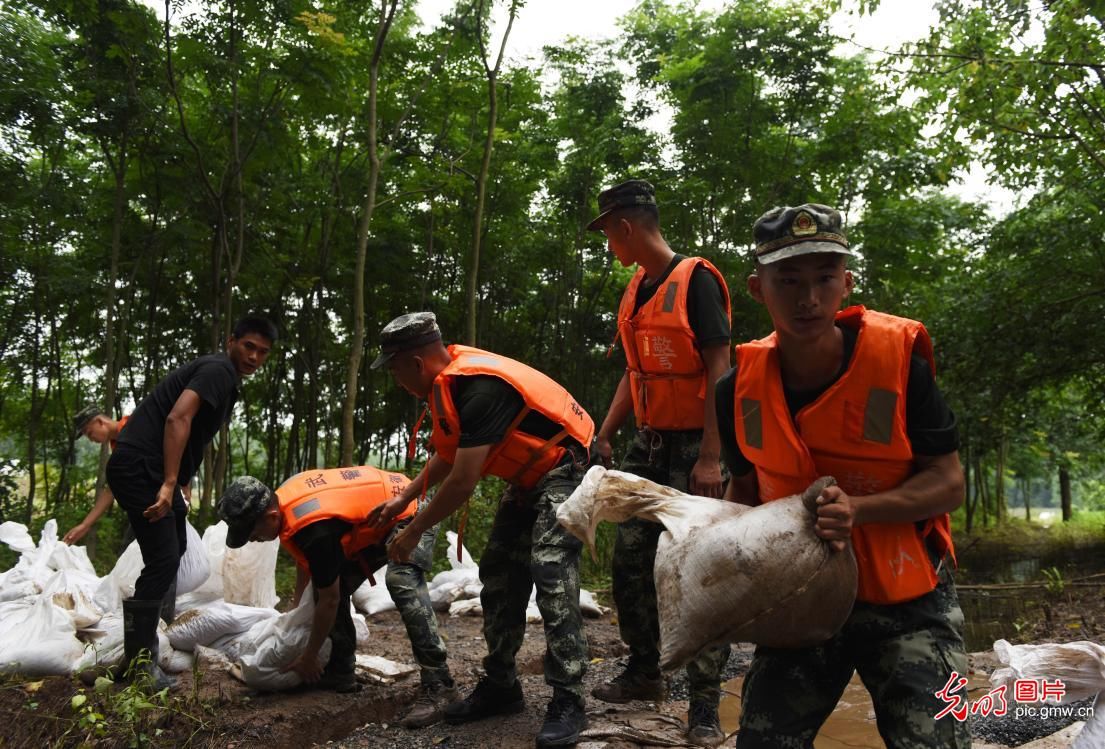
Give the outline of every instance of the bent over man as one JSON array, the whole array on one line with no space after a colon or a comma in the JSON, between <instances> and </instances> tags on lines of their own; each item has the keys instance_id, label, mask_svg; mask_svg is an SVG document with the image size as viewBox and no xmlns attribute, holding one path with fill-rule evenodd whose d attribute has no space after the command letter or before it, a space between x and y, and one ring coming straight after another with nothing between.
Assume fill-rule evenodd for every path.
<instances>
[{"instance_id":1,"label":"bent over man","mask_svg":"<svg viewBox=\"0 0 1105 749\"><path fill-rule=\"evenodd\" d=\"M720 498L724 489L714 404L714 383L729 368L730 302L727 287L719 271L705 259L676 254L662 237L653 186L644 180L630 180L604 191L599 196L600 214L587 228L605 233L610 250L625 267L636 264L639 268L624 293L618 312L618 330L627 366L597 437L597 449L608 466L611 461L611 441L632 411L639 431L619 468L686 493ZM631 651L626 671L592 691L593 696L612 703L663 699L666 691L659 667L659 628L653 567L662 524L634 518L618 525L613 558L613 587L620 633ZM706 648L687 665L690 696L688 739L697 745L714 746L724 739L719 720L720 676L729 655L729 646Z\"/></svg>"},{"instance_id":2,"label":"bent over man","mask_svg":"<svg viewBox=\"0 0 1105 749\"><path fill-rule=\"evenodd\" d=\"M159 689L170 682L156 667L157 641L156 630L158 614L171 621L175 606L174 591L179 562L186 549L186 508L182 488L190 483L203 458L204 449L230 417L238 396L240 379L253 373L263 365L277 336L275 326L267 319L249 316L237 322L226 344L226 353L203 356L170 372L137 406L124 429L118 434L116 447L107 465L107 482L115 498L127 514L142 552L144 566L135 584L134 597L124 600L124 659L130 665L143 648L151 654L150 668Z\"/></svg>"},{"instance_id":3,"label":"bent over man","mask_svg":"<svg viewBox=\"0 0 1105 749\"><path fill-rule=\"evenodd\" d=\"M483 475L499 476L510 484L500 503L480 566L485 639L489 650L484 662L485 676L465 699L445 707L445 721L455 724L522 710L525 704L514 661L526 631L525 608L534 585L546 636L545 679L554 692L536 742L539 747L573 746L586 723L582 683L588 657L579 605L579 541L556 522L556 511L578 485L586 467L594 429L592 420L564 388L537 370L498 354L460 345L445 346L432 312L403 315L387 325L380 334L383 352L372 366L386 365L397 382L414 395L429 399L435 453L403 493L377 511L376 522L387 523L430 487L440 485L432 500L389 545L389 558L399 562L409 558L422 533L463 505Z\"/></svg>"},{"instance_id":4,"label":"bent over man","mask_svg":"<svg viewBox=\"0 0 1105 749\"><path fill-rule=\"evenodd\" d=\"M737 346L736 367L718 383L718 415L725 457L733 476L726 496L752 506L799 492L820 475L834 475L839 485L826 488L820 496L816 532L839 550L851 541L858 565L857 603L839 633L820 646L796 649L758 648L745 681L738 748L810 747L856 670L872 697L880 734L890 749L970 747L967 725L951 718L934 719L946 705L936 696L955 674L966 675L967 661L962 638L963 617L948 566L954 558L948 514L963 502L964 489L955 419L936 385L932 344L922 323L854 306L838 311L854 285L845 261L850 254L838 211L824 205L807 204L770 210L755 223L756 265L747 290L769 311L775 330L767 338Z\"/></svg>"},{"instance_id":5,"label":"bent over man","mask_svg":"<svg viewBox=\"0 0 1105 749\"><path fill-rule=\"evenodd\" d=\"M407 525L414 513L409 507L382 526L366 522L373 510L401 493L410 481L402 475L366 466L308 471L295 475L274 491L253 477L241 477L232 482L218 503L219 516L228 523L227 546L235 549L250 541L267 541L277 538L297 563L297 579L293 605L297 605L308 583L312 581L317 605L307 646L287 670L295 670L306 683L341 692L354 691L357 687L354 676L356 635L350 609L350 595L387 560L385 539ZM446 662L446 651L429 598L425 575L431 568L437 525L421 533L410 563L388 563L385 582L404 623L421 676L422 692L411 711L400 721L405 727L416 728L439 722L443 706L458 696ZM320 671L317 654L328 636L333 646L327 665Z\"/></svg>"}]
</instances>

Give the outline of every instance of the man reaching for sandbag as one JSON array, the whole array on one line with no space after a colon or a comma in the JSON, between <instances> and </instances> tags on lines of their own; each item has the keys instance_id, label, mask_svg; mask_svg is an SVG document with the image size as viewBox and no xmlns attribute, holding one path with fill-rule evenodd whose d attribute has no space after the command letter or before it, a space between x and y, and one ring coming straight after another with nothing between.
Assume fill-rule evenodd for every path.
<instances>
[{"instance_id":1,"label":"man reaching for sandbag","mask_svg":"<svg viewBox=\"0 0 1105 749\"><path fill-rule=\"evenodd\" d=\"M768 309L775 329L768 337L737 347L736 366L717 383L717 404L723 455L732 474L726 497L752 506L800 492L820 475L834 476L839 484L821 490L815 532L839 549L851 540L858 566L857 602L839 633L820 646L792 649L758 647L744 683L738 748L809 747L856 670L873 698L879 731L889 748L969 748L967 724L950 718L934 720L947 704L937 697L954 672L965 676L967 663L962 636L963 618L947 561L954 559L948 514L963 502L964 488L955 418L936 385L932 344L922 323L853 306L838 312L854 286L845 258L851 255L838 211L821 204L771 209L754 224L755 270L748 280L749 294Z\"/></svg>"},{"instance_id":2,"label":"man reaching for sandbag","mask_svg":"<svg viewBox=\"0 0 1105 749\"><path fill-rule=\"evenodd\" d=\"M527 602L534 586L546 636L545 679L554 692L536 742L538 747L573 746L586 724L582 684L588 658L579 604L579 557L582 543L557 523L556 510L578 486L588 461L594 429L592 420L564 388L535 369L497 354L465 346L445 346L432 312L406 314L389 323L381 332L382 353L373 364L374 369L385 365L401 387L420 398L429 398L435 453L404 493L381 508L376 520L386 524L429 488L441 484L432 501L389 543L389 559L402 562L410 557L422 532L460 508L469 498L482 475L496 475L510 484L500 503L480 565L481 597L488 654L484 661L485 676L468 697L445 708L445 721L456 724L523 710L524 700L514 661L525 635Z\"/></svg>"},{"instance_id":3,"label":"man reaching for sandbag","mask_svg":"<svg viewBox=\"0 0 1105 749\"><path fill-rule=\"evenodd\" d=\"M617 314L619 339L626 355L626 368L597 436L597 449L608 468L612 463L611 441L632 411L638 430L620 469L690 494L720 498L724 489L712 386L730 366L730 298L721 273L707 259L676 254L661 235L658 209L652 185L642 180L630 180L603 191L598 198L600 213L587 228L605 233L610 250L623 266L639 266L623 295ZM634 517L618 525L612 564L613 588L620 634L631 651L625 671L592 691L593 696L610 703L663 699L667 693L660 669L659 626L653 569L662 525ZM721 674L728 659L729 646L709 646L687 664L690 699L687 736L694 745L715 746L724 739L718 716Z\"/></svg>"},{"instance_id":4,"label":"man reaching for sandbag","mask_svg":"<svg viewBox=\"0 0 1105 749\"><path fill-rule=\"evenodd\" d=\"M383 525L366 522L373 509L401 494L409 482L405 476L367 466L346 468L308 471L297 474L274 491L253 477L241 477L232 482L217 504L219 516L228 523L227 547L239 548L249 541L268 541L276 538L297 563L297 578L293 604L297 606L308 582L313 582L316 607L309 640L302 653L283 670L297 672L305 683L340 692L352 692L358 688L354 677L356 634L350 610L350 597L387 559L385 539L407 527L414 513L408 509ZM458 697L447 663L445 644L439 634L426 583L438 529L434 524L421 533L409 562L388 562L385 583L404 623L422 679L421 694L400 724L411 729L440 722L442 707ZM319 662L319 651L328 636L331 641L331 655L324 669Z\"/></svg>"},{"instance_id":5,"label":"man reaching for sandbag","mask_svg":"<svg viewBox=\"0 0 1105 749\"><path fill-rule=\"evenodd\" d=\"M133 597L123 600L124 628L124 672L139 663L142 650L150 657L145 666L158 690L173 683L157 666L157 622L160 616L172 620L175 601L172 589L186 546L186 506L183 492L202 462L205 448L231 417L242 378L256 372L265 362L278 334L272 321L249 315L236 323L226 343L225 353L202 356L170 372L137 406L124 429L117 434L117 445L106 466L107 483L117 502L126 512L140 548L144 566L135 583Z\"/></svg>"}]
</instances>

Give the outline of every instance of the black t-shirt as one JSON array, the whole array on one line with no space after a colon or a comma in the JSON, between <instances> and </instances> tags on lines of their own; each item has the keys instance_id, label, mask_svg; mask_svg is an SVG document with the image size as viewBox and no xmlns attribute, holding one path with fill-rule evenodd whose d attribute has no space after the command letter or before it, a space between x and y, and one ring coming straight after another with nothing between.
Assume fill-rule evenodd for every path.
<instances>
[{"instance_id":1,"label":"black t-shirt","mask_svg":"<svg viewBox=\"0 0 1105 749\"><path fill-rule=\"evenodd\" d=\"M452 394L459 418L460 428L459 447L464 448L494 444L502 441L509 427L524 406L524 400L518 391L501 378L489 375L454 376ZM548 439L558 434L562 427L538 412L530 411L519 424L518 430L543 439ZM566 443L575 443L569 439Z\"/></svg>"},{"instance_id":2,"label":"black t-shirt","mask_svg":"<svg viewBox=\"0 0 1105 749\"><path fill-rule=\"evenodd\" d=\"M712 345L723 343L728 344L731 334L730 324L726 311L723 293L716 277L704 266L698 265L692 273L687 298L687 309L689 321L699 349ZM656 291L681 261L687 258L683 255L677 253L671 263L661 276L653 282L642 281L637 290L634 309L634 314L646 303L655 296Z\"/></svg>"},{"instance_id":3,"label":"black t-shirt","mask_svg":"<svg viewBox=\"0 0 1105 749\"><path fill-rule=\"evenodd\" d=\"M934 379L927 360L915 354L911 358L906 397L906 431L914 453L918 455L935 456L950 454L959 448L959 440L956 418L948 406ZM719 379L716 385L716 405L722 456L732 475L743 476L755 468L741 452L737 441L735 421L735 396L736 368L734 367ZM813 402L845 373L854 354L858 333L854 327L838 326L843 334L844 354L840 370L833 379L823 387L810 391L798 391L784 386L784 395L792 418L804 407Z\"/></svg>"},{"instance_id":4,"label":"black t-shirt","mask_svg":"<svg viewBox=\"0 0 1105 749\"><path fill-rule=\"evenodd\" d=\"M308 524L292 536L292 540L306 558L312 581L316 590L330 586L337 579L346 560L341 541L342 536L352 528L351 524L343 520L332 518Z\"/></svg>"},{"instance_id":5,"label":"black t-shirt","mask_svg":"<svg viewBox=\"0 0 1105 749\"><path fill-rule=\"evenodd\" d=\"M172 371L140 402L117 439L119 451L134 451L146 458L147 465L161 477L165 422L180 395L187 389L196 392L202 401L199 409L192 421L190 433L182 455L178 473L178 481L182 486L188 483L203 460L203 449L230 417L238 396L239 377L232 362L225 353L201 357Z\"/></svg>"}]
</instances>

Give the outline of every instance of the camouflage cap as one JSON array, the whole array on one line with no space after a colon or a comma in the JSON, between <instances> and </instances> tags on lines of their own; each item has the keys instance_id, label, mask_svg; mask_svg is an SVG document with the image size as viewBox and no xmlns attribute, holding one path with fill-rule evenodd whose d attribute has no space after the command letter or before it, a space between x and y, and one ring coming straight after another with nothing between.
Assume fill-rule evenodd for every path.
<instances>
[{"instance_id":1,"label":"camouflage cap","mask_svg":"<svg viewBox=\"0 0 1105 749\"><path fill-rule=\"evenodd\" d=\"M226 542L227 548L239 548L247 543L259 518L275 499L275 493L261 481L250 476L242 476L234 480L226 487L222 496L217 503L217 515L229 525Z\"/></svg>"},{"instance_id":2,"label":"camouflage cap","mask_svg":"<svg viewBox=\"0 0 1105 749\"><path fill-rule=\"evenodd\" d=\"M846 238L843 233L841 213L829 206L813 203L807 203L794 207L787 206L773 208L756 220L752 229L756 246L755 254L758 264L769 264L784 259L808 254L829 253L852 255Z\"/></svg>"},{"instance_id":3,"label":"camouflage cap","mask_svg":"<svg viewBox=\"0 0 1105 749\"><path fill-rule=\"evenodd\" d=\"M586 228L590 231L602 231L602 221L614 211L623 208L647 205L656 206L655 189L649 182L639 179L631 179L604 190L598 195L599 215L590 222Z\"/></svg>"},{"instance_id":4,"label":"camouflage cap","mask_svg":"<svg viewBox=\"0 0 1105 749\"><path fill-rule=\"evenodd\" d=\"M402 315L389 322L380 333L381 353L371 365L371 369L377 369L384 365L397 353L419 347L435 341L440 341L442 337L433 312L416 312Z\"/></svg>"},{"instance_id":5,"label":"camouflage cap","mask_svg":"<svg viewBox=\"0 0 1105 749\"><path fill-rule=\"evenodd\" d=\"M88 404L74 416L73 423L75 437L82 436L87 425L96 417L102 415L106 415L104 411L99 405L93 404Z\"/></svg>"}]
</instances>

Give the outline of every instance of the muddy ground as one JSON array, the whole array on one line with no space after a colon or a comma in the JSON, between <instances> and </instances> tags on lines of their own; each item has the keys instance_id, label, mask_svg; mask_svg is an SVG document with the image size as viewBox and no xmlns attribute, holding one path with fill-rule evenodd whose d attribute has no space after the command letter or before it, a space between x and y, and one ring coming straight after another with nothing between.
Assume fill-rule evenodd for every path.
<instances>
[{"instance_id":1,"label":"muddy ground","mask_svg":"<svg viewBox=\"0 0 1105 749\"><path fill-rule=\"evenodd\" d=\"M542 721L551 690L543 683L541 657L544 647L540 625L530 625L518 660L528 709L519 715L461 726L439 725L412 732L395 725L417 692L417 675L411 675L386 685L367 683L358 694L344 695L304 690L281 694L261 694L253 692L224 672L203 671L197 687L190 672L183 675L167 709L138 709L143 720L131 721L119 716L120 701L86 692L91 701L75 711L70 702L82 687L75 680L58 677L39 680L12 679L0 684L0 747L90 746L101 747L128 746L142 733L153 746L232 747L278 749L329 744L346 748L529 747ZM626 736L677 738L687 711L685 683L680 675L673 683L671 700L654 707L643 703L610 707L591 699L588 708L595 734L592 746L637 744ZM1105 605L1099 587L1073 587L1047 599L1048 614L1024 623L1015 642L1101 639L1105 634ZM447 640L451 668L463 691L476 682L484 649L479 617L441 617L441 629ZM586 679L587 690L619 672L625 651L612 614L601 619L585 621L592 660ZM387 612L370 620L371 642L367 652L407 664L412 660L403 628L396 612ZM743 673L751 652L746 648L736 647L725 676L730 679ZM103 716L104 736L87 719L90 706ZM1006 732L1010 741L1023 742L1034 737L1025 725L1023 731ZM979 741L995 739L992 725ZM1062 725L1035 727L1035 732L1060 729Z\"/></svg>"}]
</instances>

